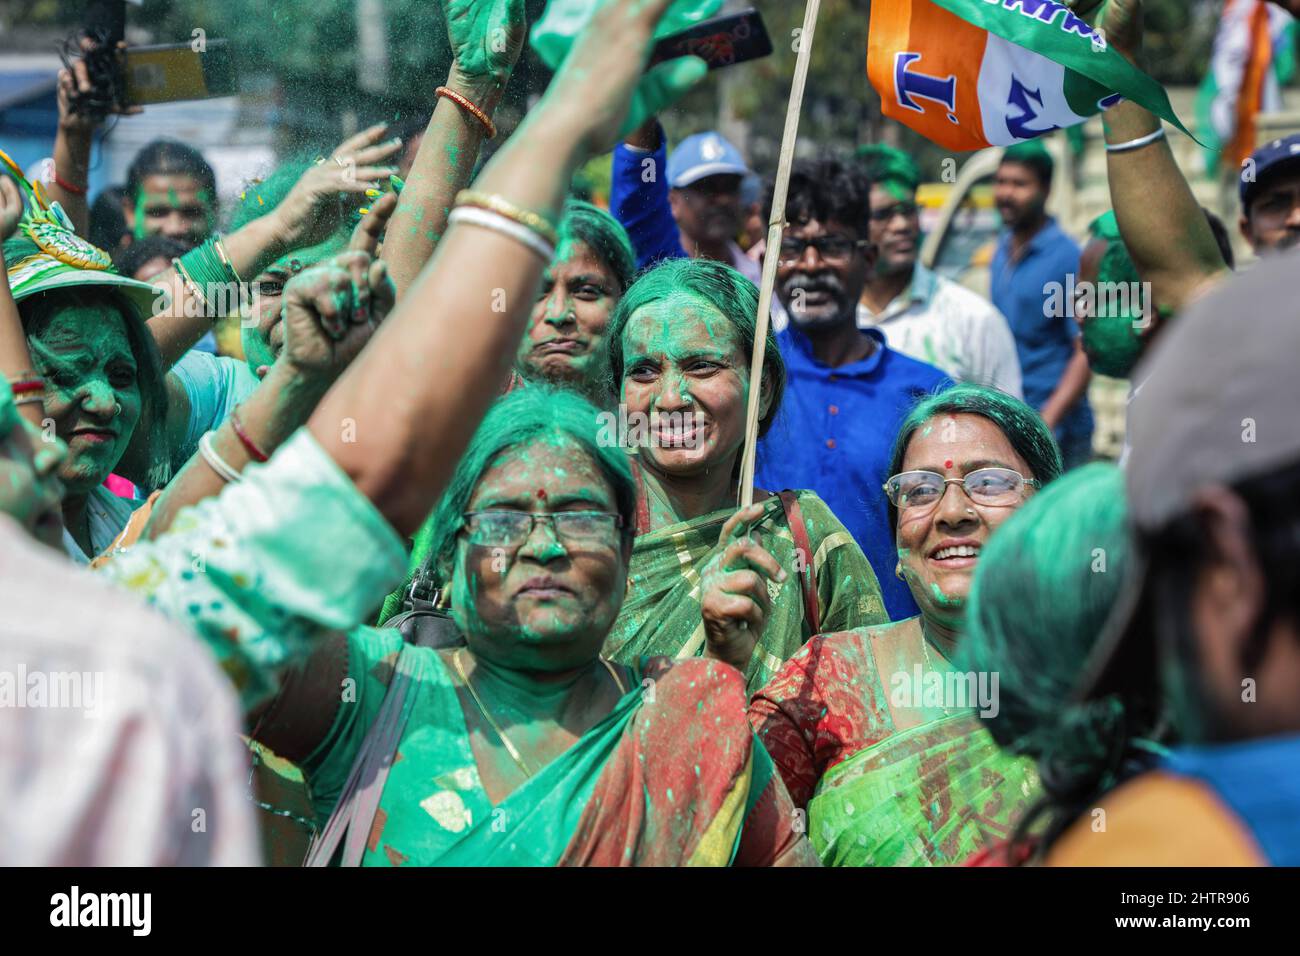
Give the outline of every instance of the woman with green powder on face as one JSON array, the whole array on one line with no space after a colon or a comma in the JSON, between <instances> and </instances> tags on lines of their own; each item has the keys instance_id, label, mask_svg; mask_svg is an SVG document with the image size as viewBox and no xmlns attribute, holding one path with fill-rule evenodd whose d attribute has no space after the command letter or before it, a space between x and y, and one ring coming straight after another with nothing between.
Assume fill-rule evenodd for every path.
<instances>
[{"instance_id":1,"label":"woman with green powder on face","mask_svg":"<svg viewBox=\"0 0 1300 956\"><path fill-rule=\"evenodd\" d=\"M972 709L995 712L998 692L989 675L960 676L952 662L963 638L965 603L981 553L994 531L1040 488L1060 475L1060 451L1039 416L1021 401L988 387L962 383L924 400L906 418L895 443L888 494L899 554L898 569L920 607L921 615L887 625L826 634L811 640L751 702L750 718L799 806L808 808L808 834L827 865L929 865L955 863L1007 836L1039 788L1031 762L1003 754Z\"/></svg>"},{"instance_id":2,"label":"woman with green powder on face","mask_svg":"<svg viewBox=\"0 0 1300 956\"><path fill-rule=\"evenodd\" d=\"M738 673L716 662L653 660L626 667L604 660L599 653L623 597L636 510L636 489L622 450L600 443L596 409L573 394L536 385L499 400L473 439L436 511L439 576L451 582L455 623L464 640L452 647L409 647L401 665L411 674L409 713L373 818L351 823L369 835L361 865L815 865L807 841L790 826L793 805L744 717L745 691ZM257 739L303 767L322 820L333 811L387 691L403 638L392 629L362 629L322 645L261 718ZM355 686L355 694L340 706L338 686Z\"/></svg>"},{"instance_id":3,"label":"woman with green powder on face","mask_svg":"<svg viewBox=\"0 0 1300 956\"><path fill-rule=\"evenodd\" d=\"M156 288L115 274L106 255L68 230L56 207L46 207L27 181L14 176L26 204L19 235L4 242L3 257L31 355L33 378L43 381L44 411L55 436L67 442L68 451L59 471L67 492L63 504L65 550L72 559L87 562L111 548L140 505L117 496L102 486L107 476L117 470L133 447L149 465L148 487L159 487L170 476L172 455L167 427L171 388L145 321L156 300ZM265 394L247 402L240 427L250 443L271 449L304 419L342 366L319 369L305 366L299 355L291 355L267 377ZM392 199L382 209L391 213Z\"/></svg>"},{"instance_id":4,"label":"woman with green powder on face","mask_svg":"<svg viewBox=\"0 0 1300 956\"><path fill-rule=\"evenodd\" d=\"M253 724L280 692L282 679L315 650L337 647L329 638L350 631L360 641L355 624L401 573L401 536L416 530L449 480L510 362L528 314L517 305L500 314L491 309L491 290L503 287L508 303L530 303L548 256L511 226L512 218L453 218L446 240L381 332L328 394L307 425L263 467L251 467L218 496L181 515L167 535L115 558L105 573L198 632L227 671ZM682 763L670 718L677 692L700 704L698 681L662 679L600 718L599 695L618 688L613 674L598 664L579 673L589 691L566 715L601 720L602 731L628 718L632 739L616 747L616 756L633 758L623 774L599 775L641 796L645 775L638 755L650 748L669 757L654 768L686 782L686 795L666 794L666 813L640 814L644 801L596 794L586 806L593 812L627 809L632 815L618 831L608 825L575 833L569 847L578 859L621 862L661 851L701 862L778 858L791 833L774 778L763 782L760 748L732 746L711 764ZM666 0L607 0L600 7L517 140L504 146L480 177L480 187L518 215L554 217L575 167L703 77L706 66L694 57L659 65L641 77ZM623 570L622 544L585 554L573 588L524 579L535 605L553 601L568 613L584 601L611 612L619 591L580 585ZM627 480L601 483L598 461L623 462L618 449L607 449L565 495L625 514L632 498ZM603 636L570 614L543 615L530 635L588 632L593 660ZM731 842L744 821L772 806L783 819L765 843ZM710 688L721 706L740 695L736 676L707 662L687 662L682 668L717 677ZM548 520L528 517L541 560L560 561ZM600 456L593 408L582 406L563 433L583 435ZM700 731L739 744L743 738L729 706ZM489 711L496 683L463 657L461 663ZM519 595L503 595L496 553L472 570L514 605ZM525 727L520 756L530 768L540 765L531 746L564 743L563 733L540 741ZM335 683L324 692L326 729L343 700ZM342 319L345 327L365 323L366 312L353 300ZM385 385L397 370L410 382L396 402ZM655 827L669 811L678 839L660 839ZM518 843L553 850L555 829ZM359 442L339 433L338 422L354 415ZM415 809L432 821L448 801L443 798ZM549 804L518 824L546 823ZM334 549L318 548L321 526L329 527ZM548 405L544 433L553 434L558 411ZM191 571L195 553L206 556L206 575ZM500 622L490 601L476 616ZM564 655L573 648L551 645L537 652ZM566 445L565 467L582 460ZM418 374L431 363L441 363L439 375ZM576 524L567 519L561 532L572 539ZM448 815L448 830L469 822ZM637 108L626 115L635 87ZM520 631L507 612L504 626ZM410 656L397 655L401 673ZM763 828L746 826L751 838Z\"/></svg>"},{"instance_id":5,"label":"woman with green powder on face","mask_svg":"<svg viewBox=\"0 0 1300 956\"><path fill-rule=\"evenodd\" d=\"M603 409L614 405L609 389L607 336L613 311L635 277L635 256L625 228L609 214L582 200L568 199L559 228L561 242L545 274L526 334L517 353L516 372L525 382L540 381L577 391Z\"/></svg>"},{"instance_id":6,"label":"woman with green powder on face","mask_svg":"<svg viewBox=\"0 0 1300 956\"><path fill-rule=\"evenodd\" d=\"M561 241L547 268L523 338L519 344L507 390L538 381L577 392L604 410L613 405L608 367L608 330L613 310L634 279L635 257L625 230L611 215L585 202L571 198L566 201L558 230ZM445 594L431 558L434 529L431 517L414 537L407 581L386 599L377 623L382 625L409 605Z\"/></svg>"},{"instance_id":7,"label":"woman with green powder on face","mask_svg":"<svg viewBox=\"0 0 1300 956\"><path fill-rule=\"evenodd\" d=\"M777 494L756 490L754 506L739 514L735 506L757 312L757 290L747 279L725 265L702 259L676 259L661 264L636 280L615 311L609 334L611 374L629 434L614 437L629 450L638 482L637 537L623 610L611 630L605 651L612 660L629 663L647 655L716 657L740 668L751 691L760 688L814 633L886 622L875 574L860 549L822 501L809 490ZM785 377L779 350L769 340L763 377L759 431L762 435L779 408Z\"/></svg>"}]
</instances>

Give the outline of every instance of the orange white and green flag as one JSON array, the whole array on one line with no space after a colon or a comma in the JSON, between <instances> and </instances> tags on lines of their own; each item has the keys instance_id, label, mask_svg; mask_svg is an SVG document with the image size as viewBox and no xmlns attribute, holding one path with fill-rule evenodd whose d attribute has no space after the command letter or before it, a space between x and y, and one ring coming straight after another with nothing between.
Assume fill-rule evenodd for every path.
<instances>
[{"instance_id":1,"label":"orange white and green flag","mask_svg":"<svg viewBox=\"0 0 1300 956\"><path fill-rule=\"evenodd\" d=\"M1172 110L1165 89L1108 45L1103 35L1062 4L1046 0L879 0L872 4L868 43L868 76L881 98L884 114L907 125L943 147L958 151L1009 145L1082 122L1126 97L1187 132Z\"/></svg>"}]
</instances>

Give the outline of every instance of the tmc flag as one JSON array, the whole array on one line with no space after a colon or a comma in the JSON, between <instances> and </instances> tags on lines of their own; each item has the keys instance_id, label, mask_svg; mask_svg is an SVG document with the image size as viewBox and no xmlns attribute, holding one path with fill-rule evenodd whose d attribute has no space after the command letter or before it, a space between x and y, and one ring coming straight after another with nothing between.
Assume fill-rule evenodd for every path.
<instances>
[{"instance_id":1,"label":"tmc flag","mask_svg":"<svg viewBox=\"0 0 1300 956\"><path fill-rule=\"evenodd\" d=\"M868 76L881 98L883 112L944 147L958 151L1010 145L1080 123L1126 97L1187 132L1174 113L1163 87L1110 48L1101 34L1061 4L1047 0L892 0L872 4L868 43Z\"/></svg>"}]
</instances>

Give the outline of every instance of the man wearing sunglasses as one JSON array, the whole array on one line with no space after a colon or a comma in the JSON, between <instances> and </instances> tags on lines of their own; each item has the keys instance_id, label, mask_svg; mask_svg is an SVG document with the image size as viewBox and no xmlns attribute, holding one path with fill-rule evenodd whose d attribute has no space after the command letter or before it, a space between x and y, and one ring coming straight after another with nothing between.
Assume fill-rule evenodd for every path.
<instances>
[{"instance_id":1,"label":"man wearing sunglasses","mask_svg":"<svg viewBox=\"0 0 1300 956\"><path fill-rule=\"evenodd\" d=\"M763 488L810 489L818 493L857 541L877 574L887 611L894 621L918 613L909 589L893 572L897 562L885 497L879 490L888 475L893 442L903 418L919 396L951 383L941 370L889 348L882 330L857 327L857 305L877 256L866 226L871 185L861 166L824 158L795 161L787 201L787 223L778 257L776 292L790 322L775 336L787 368L787 384L778 415L759 447L756 483Z\"/></svg>"},{"instance_id":2,"label":"man wearing sunglasses","mask_svg":"<svg viewBox=\"0 0 1300 956\"><path fill-rule=\"evenodd\" d=\"M985 298L932 271L918 261L921 233L916 195L921 172L908 154L883 144L864 146L857 152L871 179L869 237L877 250L877 258L858 305L858 325L880 328L890 347L942 369L955 380L993 386L1022 398L1021 372L1014 339L1005 317Z\"/></svg>"}]
</instances>

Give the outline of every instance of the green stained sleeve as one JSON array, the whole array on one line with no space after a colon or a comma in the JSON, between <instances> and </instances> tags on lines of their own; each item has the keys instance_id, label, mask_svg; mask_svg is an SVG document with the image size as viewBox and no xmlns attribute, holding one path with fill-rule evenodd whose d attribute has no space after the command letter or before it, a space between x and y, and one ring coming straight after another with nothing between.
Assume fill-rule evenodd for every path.
<instances>
[{"instance_id":1,"label":"green stained sleeve","mask_svg":"<svg viewBox=\"0 0 1300 956\"><path fill-rule=\"evenodd\" d=\"M857 627L883 624L889 620L883 601L877 577L861 548L829 508L814 492L800 492L799 498L814 553L812 559L816 577L820 614L820 629L822 633L832 633Z\"/></svg>"},{"instance_id":2,"label":"green stained sleeve","mask_svg":"<svg viewBox=\"0 0 1300 956\"><path fill-rule=\"evenodd\" d=\"M324 633L352 631L377 606L383 595L399 581L407 558L399 535L303 428L265 465L249 465L241 482L227 485L220 495L181 512L166 535L115 555L101 571L193 631L208 645L238 692L247 713L276 692L284 672L304 657Z\"/></svg>"}]
</instances>

